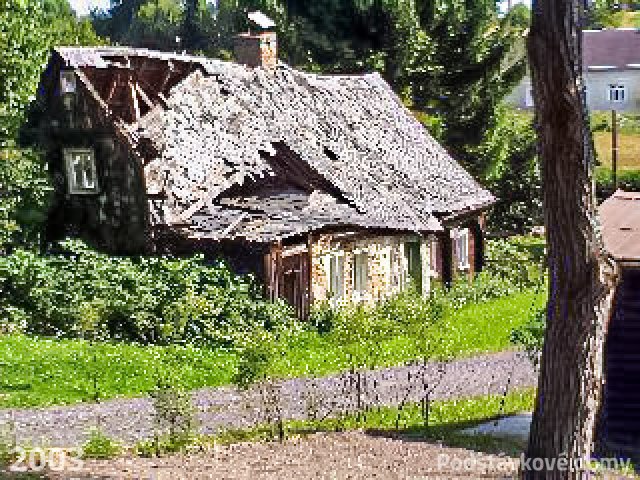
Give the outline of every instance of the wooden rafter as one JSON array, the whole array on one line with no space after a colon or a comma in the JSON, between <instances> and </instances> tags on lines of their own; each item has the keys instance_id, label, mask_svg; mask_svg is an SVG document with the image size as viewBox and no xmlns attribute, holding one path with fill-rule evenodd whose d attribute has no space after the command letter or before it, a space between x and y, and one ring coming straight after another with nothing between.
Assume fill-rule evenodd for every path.
<instances>
[{"instance_id":1,"label":"wooden rafter","mask_svg":"<svg viewBox=\"0 0 640 480\"><path fill-rule=\"evenodd\" d=\"M114 74L105 100L108 105L110 101L111 101L118 85L119 79L119 73L116 71Z\"/></svg>"},{"instance_id":2,"label":"wooden rafter","mask_svg":"<svg viewBox=\"0 0 640 480\"><path fill-rule=\"evenodd\" d=\"M136 91L145 104L150 108L153 108L154 104L149 97L144 91L139 82L135 84Z\"/></svg>"},{"instance_id":3,"label":"wooden rafter","mask_svg":"<svg viewBox=\"0 0 640 480\"><path fill-rule=\"evenodd\" d=\"M138 97L135 85L130 79L129 84L132 104L131 104L133 119L136 123L140 118L140 110L139 106Z\"/></svg>"}]
</instances>

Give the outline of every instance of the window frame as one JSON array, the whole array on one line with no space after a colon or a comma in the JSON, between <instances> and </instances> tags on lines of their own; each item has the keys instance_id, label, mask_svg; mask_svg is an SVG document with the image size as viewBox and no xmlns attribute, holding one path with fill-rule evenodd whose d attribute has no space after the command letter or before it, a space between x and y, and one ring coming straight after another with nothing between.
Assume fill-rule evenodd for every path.
<instances>
[{"instance_id":1,"label":"window frame","mask_svg":"<svg viewBox=\"0 0 640 480\"><path fill-rule=\"evenodd\" d=\"M345 270L344 265L344 255L334 253L329 256L328 267L328 296L332 302L338 302L342 300L344 296L344 281L345 277L344 274Z\"/></svg>"},{"instance_id":2,"label":"window frame","mask_svg":"<svg viewBox=\"0 0 640 480\"><path fill-rule=\"evenodd\" d=\"M457 266L459 270L468 270L470 267L470 253L469 249L470 237L468 228L464 228L460 229L457 229L455 237L456 246L455 244ZM465 255L463 259L461 254L463 251Z\"/></svg>"},{"instance_id":3,"label":"window frame","mask_svg":"<svg viewBox=\"0 0 640 480\"><path fill-rule=\"evenodd\" d=\"M368 277L369 273L369 254L364 251L354 253L353 258L353 273L352 271L353 290L354 294L361 296L366 295L369 289L369 281Z\"/></svg>"},{"instance_id":4,"label":"window frame","mask_svg":"<svg viewBox=\"0 0 640 480\"><path fill-rule=\"evenodd\" d=\"M627 82L623 80L616 80L618 81L608 83L607 87L606 96L608 102L614 104L623 104L627 103L628 98L629 94L629 90L627 86ZM613 93L615 92L618 99L613 98ZM619 94L622 94L622 99L619 99Z\"/></svg>"},{"instance_id":5,"label":"window frame","mask_svg":"<svg viewBox=\"0 0 640 480\"><path fill-rule=\"evenodd\" d=\"M63 95L72 94L70 95L76 94L77 90L77 85L75 72L72 70L60 70L60 93Z\"/></svg>"},{"instance_id":6,"label":"window frame","mask_svg":"<svg viewBox=\"0 0 640 480\"><path fill-rule=\"evenodd\" d=\"M67 179L68 193L76 195L89 195L98 193L99 189L97 168L94 148L64 148L63 153ZM78 155L88 155L88 159L91 169L93 182L88 182L86 174L87 171L86 166L82 166L83 177L81 185L78 185L76 173L77 173L75 160L74 157Z\"/></svg>"}]
</instances>

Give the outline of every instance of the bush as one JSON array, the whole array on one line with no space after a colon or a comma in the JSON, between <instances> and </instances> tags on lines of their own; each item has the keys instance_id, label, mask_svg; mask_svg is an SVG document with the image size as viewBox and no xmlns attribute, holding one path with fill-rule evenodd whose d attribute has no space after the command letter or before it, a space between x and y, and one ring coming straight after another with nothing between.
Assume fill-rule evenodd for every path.
<instances>
[{"instance_id":1,"label":"bush","mask_svg":"<svg viewBox=\"0 0 640 480\"><path fill-rule=\"evenodd\" d=\"M46 217L47 208L52 190L42 158L34 152L15 148L2 148L0 152L0 254L9 244L37 244L39 231Z\"/></svg>"},{"instance_id":2,"label":"bush","mask_svg":"<svg viewBox=\"0 0 640 480\"><path fill-rule=\"evenodd\" d=\"M197 434L198 423L197 412L192 403L192 397L191 393L178 387L175 379L168 377L158 379L156 388L151 394L155 414L154 416L156 431L154 442L157 454L171 453L183 450L194 442Z\"/></svg>"},{"instance_id":3,"label":"bush","mask_svg":"<svg viewBox=\"0 0 640 480\"><path fill-rule=\"evenodd\" d=\"M613 183L613 179L611 170L607 168L596 168L595 172L596 188L597 197L600 202L612 195L615 191ZM618 188L628 191L640 191L640 170L622 170L617 173Z\"/></svg>"},{"instance_id":4,"label":"bush","mask_svg":"<svg viewBox=\"0 0 640 480\"><path fill-rule=\"evenodd\" d=\"M640 115L636 114L622 113L617 113L618 132L621 134L635 134L640 133ZM610 111L605 112L592 112L590 118L591 128L593 132L597 132L601 131L608 132L612 132L612 116Z\"/></svg>"},{"instance_id":5,"label":"bush","mask_svg":"<svg viewBox=\"0 0 640 480\"><path fill-rule=\"evenodd\" d=\"M145 344L185 343L230 346L237 336L247 335L257 328L273 328L292 321L292 310L282 302L272 303L262 298L259 287L251 277L236 276L222 263L207 267L201 257L182 259L159 257L118 258L97 253L76 240L64 243L66 253L44 256L28 250L18 250L6 257L0 257L0 318L6 318L0 329L61 337L86 337L97 339L129 340Z\"/></svg>"},{"instance_id":6,"label":"bush","mask_svg":"<svg viewBox=\"0 0 640 480\"><path fill-rule=\"evenodd\" d=\"M541 355L544 341L544 336L546 325L546 308L535 309L531 314L530 319L526 324L519 328L513 330L511 336L511 340L513 344L523 347L532 361L537 364Z\"/></svg>"},{"instance_id":7,"label":"bush","mask_svg":"<svg viewBox=\"0 0 640 480\"><path fill-rule=\"evenodd\" d=\"M121 446L116 442L106 435L99 429L93 429L88 440L83 447L83 458L90 459L110 459L116 457L121 451Z\"/></svg>"}]
</instances>

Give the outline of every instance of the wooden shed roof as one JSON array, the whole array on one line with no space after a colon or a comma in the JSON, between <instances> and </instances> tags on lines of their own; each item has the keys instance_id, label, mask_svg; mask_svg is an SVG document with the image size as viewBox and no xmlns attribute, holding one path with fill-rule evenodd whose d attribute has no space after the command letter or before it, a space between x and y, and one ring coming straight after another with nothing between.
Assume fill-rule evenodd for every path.
<instances>
[{"instance_id":1,"label":"wooden shed roof","mask_svg":"<svg viewBox=\"0 0 640 480\"><path fill-rule=\"evenodd\" d=\"M315 75L301 72L281 64L274 70L254 69L233 63L199 57L137 49L109 48L65 48L57 50L70 68L111 69L108 58L141 56L162 61L190 62L201 68L186 71L185 78L170 89L167 95L127 129L133 141L152 145L156 155L145 163L146 186L151 193L165 192L168 199L155 217L158 223L192 224L194 236L216 238L241 237L265 241L330 225L350 225L418 231L437 231L443 229L437 217L486 208L495 201L429 134L405 107L386 82L377 74L350 76ZM268 197L251 194L230 199L228 193L232 188L249 190L278 175L271 159L281 154L276 145L282 145L311 171L324 179L333 190L333 201L317 204L318 195L327 195L327 191L290 192L282 185L283 190Z\"/></svg>"},{"instance_id":2,"label":"wooden shed roof","mask_svg":"<svg viewBox=\"0 0 640 480\"><path fill-rule=\"evenodd\" d=\"M613 195L603 202L599 208L599 214L605 248L616 261L640 261L640 192L626 192L618 189Z\"/></svg>"}]
</instances>

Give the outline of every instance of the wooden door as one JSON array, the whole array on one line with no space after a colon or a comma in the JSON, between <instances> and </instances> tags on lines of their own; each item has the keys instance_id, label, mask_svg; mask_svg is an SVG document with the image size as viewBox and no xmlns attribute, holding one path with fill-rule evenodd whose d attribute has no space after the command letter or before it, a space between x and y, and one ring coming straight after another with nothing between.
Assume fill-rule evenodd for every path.
<instances>
[{"instance_id":1,"label":"wooden door","mask_svg":"<svg viewBox=\"0 0 640 480\"><path fill-rule=\"evenodd\" d=\"M282 288L281 297L295 308L296 314L299 318L304 319L308 318L309 308L309 286L310 280L309 257L307 252L287 256L282 258Z\"/></svg>"}]
</instances>

